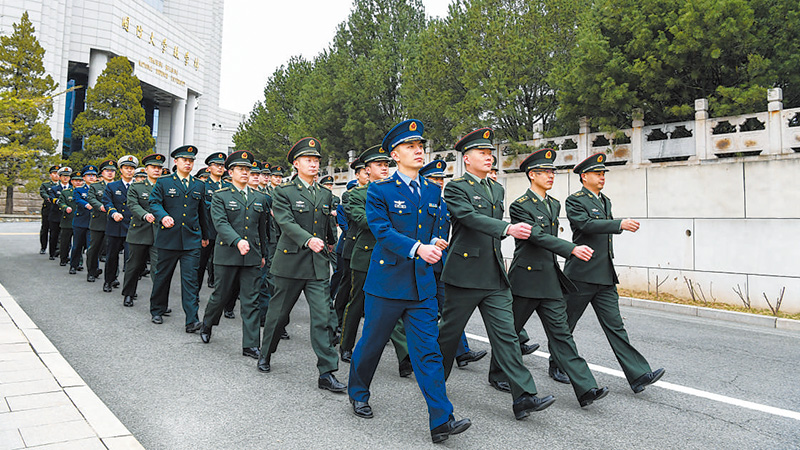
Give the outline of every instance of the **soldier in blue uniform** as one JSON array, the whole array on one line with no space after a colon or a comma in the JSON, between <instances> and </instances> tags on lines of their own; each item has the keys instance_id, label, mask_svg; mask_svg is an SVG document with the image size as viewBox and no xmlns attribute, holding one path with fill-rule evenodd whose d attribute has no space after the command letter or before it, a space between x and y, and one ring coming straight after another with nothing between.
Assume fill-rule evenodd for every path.
<instances>
[{"instance_id":1,"label":"soldier in blue uniform","mask_svg":"<svg viewBox=\"0 0 800 450\"><path fill-rule=\"evenodd\" d=\"M129 187L133 180L133 175L139 162L135 156L127 155L119 159L118 163L121 179L106 185L103 197L103 202L108 212L108 218L105 235L108 242L107 256L105 264L105 276L103 288L103 292L112 292L112 282L114 287L118 287L117 275L119 270L119 253L123 249L123 262L127 260L128 254L128 249L125 241L130 223L131 213L127 205L127 194Z\"/></svg>"},{"instance_id":2,"label":"soldier in blue uniform","mask_svg":"<svg viewBox=\"0 0 800 450\"><path fill-rule=\"evenodd\" d=\"M89 191L90 185L95 183L98 171L96 166L92 165L87 165L82 170L84 185L74 189L73 198L76 204L76 209L73 221L73 246L70 258L70 267L69 274L75 274L84 268L80 263L83 251L86 248L92 207L88 202Z\"/></svg>"},{"instance_id":3,"label":"soldier in blue uniform","mask_svg":"<svg viewBox=\"0 0 800 450\"><path fill-rule=\"evenodd\" d=\"M454 420L452 404L447 397L442 357L438 344L436 285L432 265L440 261L443 252L435 244L441 189L419 176L418 172L424 163L423 124L417 120L406 120L393 127L383 139L382 146L398 164L398 170L393 176L370 184L367 195L366 213L369 226L377 241L373 251L365 285L365 319L362 335L354 351L350 373L348 392L355 415L370 419L374 414L368 402L370 396L369 388L384 347L397 321L402 318L407 331L408 346L416 378L428 406L431 437L434 443L443 441L451 435L465 431L471 424L469 419Z\"/></svg>"},{"instance_id":4,"label":"soldier in blue uniform","mask_svg":"<svg viewBox=\"0 0 800 450\"><path fill-rule=\"evenodd\" d=\"M203 200L205 191L204 184L192 177L191 172L197 153L197 148L191 144L176 149L170 154L177 166L175 173L158 179L150 195L151 211L155 216L158 227L154 244L158 250L158 260L151 293L151 321L156 324L163 324L163 314L168 310L168 299L171 281L178 261L181 265L181 280L182 304L185 315L185 332L194 333L203 327L198 318L198 294L199 286L197 276L201 248L208 245L208 220Z\"/></svg>"},{"instance_id":5,"label":"soldier in blue uniform","mask_svg":"<svg viewBox=\"0 0 800 450\"><path fill-rule=\"evenodd\" d=\"M447 209L446 202L442 199L440 205L437 227L435 234L441 240L440 249L442 249L442 259L433 266L437 287L437 301L440 314L445 301L445 291L444 284L441 280L441 273L447 257L446 243L449 239L450 229L450 220L449 213ZM462 333L461 339L459 345L456 355L456 363L459 368L464 368L471 362L475 362L481 359L487 355L486 350L474 351L469 348L466 334ZM434 160L424 166L420 171L420 176L424 177L435 184L443 188L444 182L444 172L447 166L446 162L442 160Z\"/></svg>"}]
</instances>

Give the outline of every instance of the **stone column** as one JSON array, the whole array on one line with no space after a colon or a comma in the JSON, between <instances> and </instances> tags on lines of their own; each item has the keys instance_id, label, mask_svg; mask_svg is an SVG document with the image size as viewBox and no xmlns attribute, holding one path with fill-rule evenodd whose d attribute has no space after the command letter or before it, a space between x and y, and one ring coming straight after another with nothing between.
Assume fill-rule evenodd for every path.
<instances>
[{"instance_id":1,"label":"stone column","mask_svg":"<svg viewBox=\"0 0 800 450\"><path fill-rule=\"evenodd\" d=\"M175 149L185 144L184 140L185 116L186 100L181 98L174 98L171 108L170 139L170 152Z\"/></svg>"},{"instance_id":2,"label":"stone column","mask_svg":"<svg viewBox=\"0 0 800 450\"><path fill-rule=\"evenodd\" d=\"M185 107L183 138L184 144L194 144L194 136L195 114L198 96L192 92L188 92ZM211 150L216 151L216 148Z\"/></svg>"},{"instance_id":3,"label":"stone column","mask_svg":"<svg viewBox=\"0 0 800 450\"><path fill-rule=\"evenodd\" d=\"M632 119L631 152L631 161L634 165L638 165L642 163L642 155L644 140L643 133L644 119L644 114L642 108L634 108L632 112Z\"/></svg>"},{"instance_id":4,"label":"stone column","mask_svg":"<svg viewBox=\"0 0 800 450\"><path fill-rule=\"evenodd\" d=\"M783 152L783 147L782 143L783 131L782 114L783 110L782 97L782 88L774 88L768 90L768 120L766 126L769 139L765 154L779 154Z\"/></svg>"},{"instance_id":5,"label":"stone column","mask_svg":"<svg viewBox=\"0 0 800 450\"><path fill-rule=\"evenodd\" d=\"M170 144L171 126L171 107L159 105L159 109L158 132L156 146L157 152L165 156L167 161L169 161L169 156L171 152Z\"/></svg>"},{"instance_id":6,"label":"stone column","mask_svg":"<svg viewBox=\"0 0 800 450\"><path fill-rule=\"evenodd\" d=\"M350 164L354 161L356 157L356 153L355 150L349 150L347 154L348 154L347 170L348 170L348 181L355 178L355 172L350 168Z\"/></svg>"},{"instance_id":7,"label":"stone column","mask_svg":"<svg viewBox=\"0 0 800 450\"><path fill-rule=\"evenodd\" d=\"M590 129L588 117L584 116L579 118L578 152L576 164L588 158L590 145L589 138Z\"/></svg>"},{"instance_id":8,"label":"stone column","mask_svg":"<svg viewBox=\"0 0 800 450\"><path fill-rule=\"evenodd\" d=\"M709 116L708 111L708 99L695 99L695 129L694 129L696 148L696 158L702 160L711 159L714 155L710 151L710 141L708 125L708 120Z\"/></svg>"},{"instance_id":9,"label":"stone column","mask_svg":"<svg viewBox=\"0 0 800 450\"><path fill-rule=\"evenodd\" d=\"M109 55L104 52L96 50L91 50L90 53L89 72L88 79L88 85L91 89L95 86L97 79L102 72L104 70L109 59Z\"/></svg>"}]
</instances>

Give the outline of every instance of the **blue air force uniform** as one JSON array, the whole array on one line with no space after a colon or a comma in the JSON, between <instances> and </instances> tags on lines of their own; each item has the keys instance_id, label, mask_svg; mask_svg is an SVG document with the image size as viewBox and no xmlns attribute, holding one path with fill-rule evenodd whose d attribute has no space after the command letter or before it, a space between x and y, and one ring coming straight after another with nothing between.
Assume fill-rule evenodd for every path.
<instances>
[{"instance_id":1,"label":"blue air force uniform","mask_svg":"<svg viewBox=\"0 0 800 450\"><path fill-rule=\"evenodd\" d=\"M132 181L126 182L122 179L106 184L103 196L103 203L107 212L107 218L105 234L108 244L104 276L104 292L111 292L111 284L116 279L119 266L119 251L124 249L123 264L128 258L128 248L125 242L131 219L131 212L127 205L127 192ZM127 166L138 167L139 160L130 154L121 158L118 162L118 167ZM124 217L118 222L112 217L118 213Z\"/></svg>"}]
</instances>

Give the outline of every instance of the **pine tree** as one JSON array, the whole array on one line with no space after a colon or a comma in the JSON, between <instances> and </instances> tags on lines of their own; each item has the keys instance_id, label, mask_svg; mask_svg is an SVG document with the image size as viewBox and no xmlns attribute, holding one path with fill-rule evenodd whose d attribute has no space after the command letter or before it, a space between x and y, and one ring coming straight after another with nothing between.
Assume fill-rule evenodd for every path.
<instances>
[{"instance_id":1,"label":"pine tree","mask_svg":"<svg viewBox=\"0 0 800 450\"><path fill-rule=\"evenodd\" d=\"M50 75L45 75L43 60L45 51L34 35L35 30L25 11L19 23L13 25L13 34L0 37L0 187L5 187L7 192L5 210L6 214L13 212L13 190L15 186L22 185L26 191L36 189L41 182L44 172L43 168L47 167L58 142L52 138L51 129L47 122L53 112L52 94L57 85Z\"/></svg>"},{"instance_id":2,"label":"pine tree","mask_svg":"<svg viewBox=\"0 0 800 450\"><path fill-rule=\"evenodd\" d=\"M108 158L116 160L130 153L140 158L153 151L155 143L151 130L145 123L145 111L141 104L143 96L140 81L132 74L133 69L128 59L124 57L116 57L110 59L93 88L89 88L86 95L85 110L78 115L73 124L73 132L83 137L83 152L72 153L80 159L95 161Z\"/></svg>"}]
</instances>

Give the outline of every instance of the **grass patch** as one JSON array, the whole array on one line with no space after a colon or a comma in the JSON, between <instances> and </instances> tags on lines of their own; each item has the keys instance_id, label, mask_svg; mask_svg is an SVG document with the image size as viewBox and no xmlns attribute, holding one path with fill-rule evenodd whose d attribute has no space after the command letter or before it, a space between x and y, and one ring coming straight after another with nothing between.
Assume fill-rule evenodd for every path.
<instances>
[{"instance_id":1,"label":"grass patch","mask_svg":"<svg viewBox=\"0 0 800 450\"><path fill-rule=\"evenodd\" d=\"M658 297L653 293L628 289L620 288L618 289L620 296L657 301L669 303L673 303L717 309L762 315L796 320L800 320L800 313L786 313L779 311L776 317L769 309L751 308L749 309L743 306L732 305L727 303L695 301L666 293L659 293Z\"/></svg>"}]
</instances>

